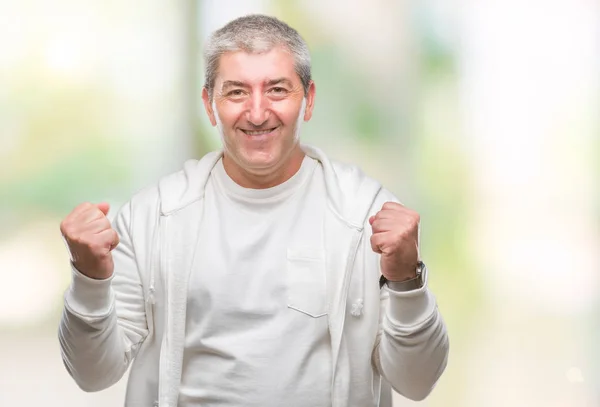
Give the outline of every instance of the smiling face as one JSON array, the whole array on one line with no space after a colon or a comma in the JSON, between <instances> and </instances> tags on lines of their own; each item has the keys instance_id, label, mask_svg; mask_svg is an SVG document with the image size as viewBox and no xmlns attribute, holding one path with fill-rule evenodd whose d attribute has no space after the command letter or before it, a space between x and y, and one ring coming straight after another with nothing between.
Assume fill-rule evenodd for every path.
<instances>
[{"instance_id":1,"label":"smiling face","mask_svg":"<svg viewBox=\"0 0 600 407\"><path fill-rule=\"evenodd\" d=\"M203 98L206 110L213 125L218 127L223 141L225 169L232 178L242 186L257 187L273 186L283 182L294 174L300 166L304 155L299 146L299 135L301 122L311 119L315 92L314 84L311 82L306 98L300 78L294 69L294 58L285 48L276 47L267 52L252 54L241 51L226 53L220 57L218 73L214 86L212 103L209 99L207 90L203 90Z\"/></svg>"}]
</instances>

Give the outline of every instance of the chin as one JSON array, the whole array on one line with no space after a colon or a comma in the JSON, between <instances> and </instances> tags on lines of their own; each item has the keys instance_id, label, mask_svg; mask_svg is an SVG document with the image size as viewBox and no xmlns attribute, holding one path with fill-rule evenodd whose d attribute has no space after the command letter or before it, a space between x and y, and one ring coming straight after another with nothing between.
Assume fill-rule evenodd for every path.
<instances>
[{"instance_id":1,"label":"chin","mask_svg":"<svg viewBox=\"0 0 600 407\"><path fill-rule=\"evenodd\" d=\"M241 157L245 162L253 167L267 167L271 166L277 162L281 159L281 153L272 147L268 149L248 149L242 153Z\"/></svg>"},{"instance_id":2,"label":"chin","mask_svg":"<svg viewBox=\"0 0 600 407\"><path fill-rule=\"evenodd\" d=\"M258 170L271 168L275 166L279 160L274 157L266 158L268 157L251 157L253 158L248 158L244 160L246 166L250 169Z\"/></svg>"}]
</instances>

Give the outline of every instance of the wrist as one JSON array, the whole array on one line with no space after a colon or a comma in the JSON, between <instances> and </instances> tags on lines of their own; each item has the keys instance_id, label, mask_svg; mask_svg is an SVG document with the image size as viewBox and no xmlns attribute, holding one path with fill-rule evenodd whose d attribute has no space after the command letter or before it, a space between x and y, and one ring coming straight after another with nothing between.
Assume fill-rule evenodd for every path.
<instances>
[{"instance_id":1,"label":"wrist","mask_svg":"<svg viewBox=\"0 0 600 407\"><path fill-rule=\"evenodd\" d=\"M391 289L395 291L408 291L418 289L423 287L425 283L425 278L426 268L425 264L421 261L419 261L413 271L412 276L410 275L404 278L391 280L382 275L380 279L380 288L386 285Z\"/></svg>"},{"instance_id":2,"label":"wrist","mask_svg":"<svg viewBox=\"0 0 600 407\"><path fill-rule=\"evenodd\" d=\"M392 279L388 278L386 278L388 282L393 283L403 283L414 279L418 277L418 276L415 270L411 273L407 274L402 277L396 277Z\"/></svg>"}]
</instances>

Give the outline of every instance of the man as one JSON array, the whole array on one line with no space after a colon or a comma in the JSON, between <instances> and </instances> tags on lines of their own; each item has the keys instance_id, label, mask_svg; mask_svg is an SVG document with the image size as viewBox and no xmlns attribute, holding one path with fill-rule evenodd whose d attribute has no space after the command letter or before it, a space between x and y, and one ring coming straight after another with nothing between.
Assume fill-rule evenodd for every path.
<instances>
[{"instance_id":1,"label":"man","mask_svg":"<svg viewBox=\"0 0 600 407\"><path fill-rule=\"evenodd\" d=\"M83 391L102 391L117 382L132 363L125 404L129 406L187 407L192 406L377 406L386 383L411 400L426 398L446 367L448 348L446 329L427 284L426 270L418 255L419 216L357 168L330 161L319 149L299 144L300 124L311 119L315 97L307 46L297 32L277 19L253 14L233 21L211 35L205 50L206 78L203 99L207 114L222 136L223 150L186 162L182 170L139 192L120 209L112 225L107 219L107 203L78 205L60 225L72 256L72 282L66 294L59 335L65 367Z\"/></svg>"}]
</instances>

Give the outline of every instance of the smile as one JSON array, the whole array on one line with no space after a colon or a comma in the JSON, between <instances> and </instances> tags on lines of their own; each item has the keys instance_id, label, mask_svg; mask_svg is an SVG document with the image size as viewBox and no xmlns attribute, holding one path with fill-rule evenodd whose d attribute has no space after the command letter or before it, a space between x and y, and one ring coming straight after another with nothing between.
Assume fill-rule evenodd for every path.
<instances>
[{"instance_id":1,"label":"smile","mask_svg":"<svg viewBox=\"0 0 600 407\"><path fill-rule=\"evenodd\" d=\"M253 131L254 130L249 130L241 129L246 135L253 136L257 136L269 134L277 129L277 127L275 127L273 128L261 130L257 130Z\"/></svg>"}]
</instances>

